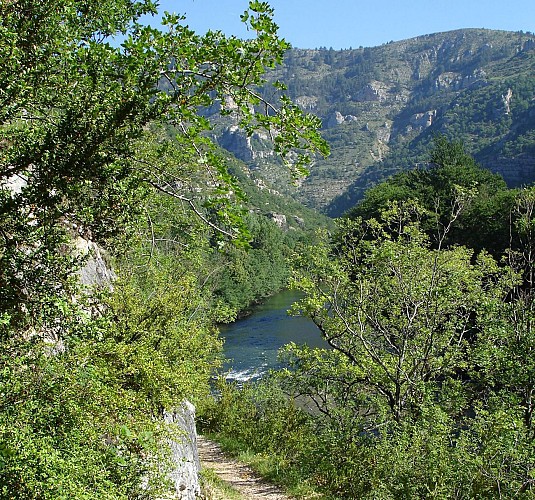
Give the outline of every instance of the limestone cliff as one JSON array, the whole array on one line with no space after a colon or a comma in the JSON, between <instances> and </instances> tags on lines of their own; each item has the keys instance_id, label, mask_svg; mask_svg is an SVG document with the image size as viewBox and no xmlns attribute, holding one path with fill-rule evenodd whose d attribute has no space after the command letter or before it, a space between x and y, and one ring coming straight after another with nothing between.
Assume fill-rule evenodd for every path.
<instances>
[{"instance_id":1,"label":"limestone cliff","mask_svg":"<svg viewBox=\"0 0 535 500\"><path fill-rule=\"evenodd\" d=\"M426 161L434 134L442 134L463 141L481 165L503 173L510 186L535 180L535 172L531 166L535 157L535 36L529 33L496 31L481 29L463 29L449 32L429 34L376 47L336 51L324 49L305 50L295 49L288 52L284 64L267 75L268 80L280 80L288 86L287 93L299 107L320 117L323 122L323 135L330 143L331 155L328 159L316 158L309 178L295 187L295 197L309 206L326 210L336 197L347 197L347 205L354 202L367 186L400 169L406 169ZM220 144L246 162L251 169L258 169L276 191L289 180L269 174L270 154L267 138L245 136L234 124L218 135Z\"/></svg>"}]
</instances>

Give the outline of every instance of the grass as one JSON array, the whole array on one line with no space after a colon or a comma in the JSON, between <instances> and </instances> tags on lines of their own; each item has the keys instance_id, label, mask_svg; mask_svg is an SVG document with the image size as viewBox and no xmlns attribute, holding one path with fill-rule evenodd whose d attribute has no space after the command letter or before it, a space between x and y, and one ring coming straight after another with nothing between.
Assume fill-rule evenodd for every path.
<instances>
[{"instance_id":1,"label":"grass","mask_svg":"<svg viewBox=\"0 0 535 500\"><path fill-rule=\"evenodd\" d=\"M256 453L251 450L235 439L219 434L209 434L207 437L219 443L222 449L241 462L246 464L259 475L272 483L280 486L293 498L303 500L313 499L318 500L328 500L330 498L319 493L299 475L299 471L289 466L285 461L284 457L272 454Z\"/></svg>"},{"instance_id":2,"label":"grass","mask_svg":"<svg viewBox=\"0 0 535 500\"><path fill-rule=\"evenodd\" d=\"M204 500L246 500L238 491L226 482L221 479L213 470L205 468L200 472L201 486Z\"/></svg>"}]
</instances>

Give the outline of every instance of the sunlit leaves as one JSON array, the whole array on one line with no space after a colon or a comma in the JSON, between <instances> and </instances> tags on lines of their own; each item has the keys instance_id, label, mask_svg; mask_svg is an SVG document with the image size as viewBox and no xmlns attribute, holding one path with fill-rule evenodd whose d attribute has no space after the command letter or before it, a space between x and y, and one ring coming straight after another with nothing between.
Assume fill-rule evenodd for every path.
<instances>
[{"instance_id":1,"label":"sunlit leaves","mask_svg":"<svg viewBox=\"0 0 535 500\"><path fill-rule=\"evenodd\" d=\"M237 246L246 246L251 238L244 223L243 193L206 135L210 125L199 109L233 99L240 124L249 132L263 127L277 136L277 151L289 155L292 149L325 147L316 132L307 129L319 125L287 102L270 104L255 95L265 69L280 64L288 43L278 38L272 10L266 2L252 2L245 20L255 36L246 42L214 31L197 36L179 16L167 15L163 31L139 24L140 15L156 11L155 1L111 0L0 1L0 300L0 400L0 495L12 498L132 498L156 496L145 484L153 472L159 480L165 467L154 467L166 435L159 424L162 408L175 408L184 397L200 398L206 391L220 345L210 323L219 313L208 311L206 298L201 292L198 248L235 239ZM81 289L76 273L83 262L71 242L80 237L100 243L115 255L128 255L133 273L116 284L114 294L106 300ZM173 206L155 199L147 203L148 194L156 191L174 200ZM118 36L125 41L119 46L112 38Z\"/></svg>"},{"instance_id":2,"label":"sunlit leaves","mask_svg":"<svg viewBox=\"0 0 535 500\"><path fill-rule=\"evenodd\" d=\"M431 250L426 237L409 218L394 233L390 229L382 234L374 230L362 237L367 224L373 230L373 221L345 221L342 233L337 238L342 244L332 249L317 247L311 250L315 264L309 267L305 259L298 270L300 276L297 283L308 295L297 307L316 322L331 347L346 356L362 374L360 382L361 390L378 394L390 409L395 420L400 420L419 404L427 385L430 389L435 382L467 366L464 358L467 339L474 335L473 317L484 300L499 301L504 292L500 287L500 273L494 261L485 255L475 266L471 261L473 253L461 247L445 250ZM389 227L404 209L394 207L384 213L385 220L376 229Z\"/></svg>"}]
</instances>

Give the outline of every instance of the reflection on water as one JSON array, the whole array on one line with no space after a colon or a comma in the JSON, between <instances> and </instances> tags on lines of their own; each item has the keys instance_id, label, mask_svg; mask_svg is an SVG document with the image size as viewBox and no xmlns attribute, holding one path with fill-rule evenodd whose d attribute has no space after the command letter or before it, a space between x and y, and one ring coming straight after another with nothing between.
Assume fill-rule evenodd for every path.
<instances>
[{"instance_id":1,"label":"reflection on water","mask_svg":"<svg viewBox=\"0 0 535 500\"><path fill-rule=\"evenodd\" d=\"M295 301L301 297L300 292L286 290L272 297L263 304L258 306L250 316L230 324L221 327L221 336L225 339L224 350L226 360L224 368L228 374L228 378L242 381L260 377L267 370L277 366L277 351L284 345L290 342L294 342L298 344L307 344L313 347L326 347L319 331L312 321L306 318L290 316L286 312Z\"/></svg>"}]
</instances>

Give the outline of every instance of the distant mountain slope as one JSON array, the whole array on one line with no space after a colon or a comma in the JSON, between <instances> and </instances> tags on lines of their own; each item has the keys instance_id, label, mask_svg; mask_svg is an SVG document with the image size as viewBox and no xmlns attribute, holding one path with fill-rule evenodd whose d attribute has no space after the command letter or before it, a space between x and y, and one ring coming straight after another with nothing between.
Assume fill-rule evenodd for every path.
<instances>
[{"instance_id":1,"label":"distant mountain slope","mask_svg":"<svg viewBox=\"0 0 535 500\"><path fill-rule=\"evenodd\" d=\"M432 137L438 133L463 141L482 166L502 172L511 185L535 181L535 35L482 29L465 29L428 35L375 47L337 51L324 49L288 51L284 66L269 74L269 80L279 79L288 86L288 94L300 107L318 115L324 122L323 136L330 142L332 154L329 158L316 161L309 178L294 189L296 196L307 205L336 216L355 203L362 195L364 189L393 172L425 162ZM220 144L234 153L278 190L288 181L273 173L273 158L262 136L247 138L228 123L220 123L216 131Z\"/></svg>"}]
</instances>

